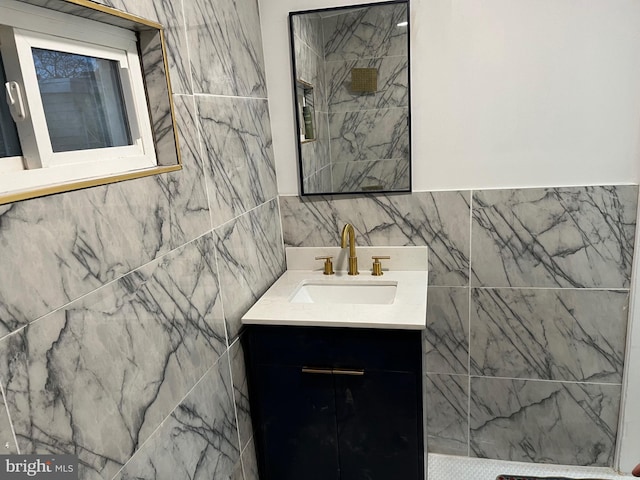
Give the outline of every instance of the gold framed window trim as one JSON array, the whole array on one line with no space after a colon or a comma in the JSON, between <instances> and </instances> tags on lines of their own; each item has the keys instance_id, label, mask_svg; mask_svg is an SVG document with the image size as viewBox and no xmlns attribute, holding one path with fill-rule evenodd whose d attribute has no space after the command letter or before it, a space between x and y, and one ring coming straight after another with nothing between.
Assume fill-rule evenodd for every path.
<instances>
[{"instance_id":1,"label":"gold framed window trim","mask_svg":"<svg viewBox=\"0 0 640 480\"><path fill-rule=\"evenodd\" d=\"M55 194L77 190L181 170L182 164L180 153L178 133L170 79L164 28L161 24L87 0L16 0L20 2L79 17L86 18L133 31L137 37L148 111L151 123L157 162L157 166L126 172L121 172L98 177L76 180L14 192L0 193L0 205ZM165 81L158 81L159 76L163 76ZM148 88L153 83L153 89Z\"/></svg>"}]
</instances>

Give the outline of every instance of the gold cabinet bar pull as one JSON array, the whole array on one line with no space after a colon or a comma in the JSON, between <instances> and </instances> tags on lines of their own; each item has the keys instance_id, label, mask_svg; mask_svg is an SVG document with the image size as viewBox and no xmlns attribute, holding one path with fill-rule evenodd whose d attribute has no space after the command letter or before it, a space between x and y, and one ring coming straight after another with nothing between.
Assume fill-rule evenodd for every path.
<instances>
[{"instance_id":1,"label":"gold cabinet bar pull","mask_svg":"<svg viewBox=\"0 0 640 480\"><path fill-rule=\"evenodd\" d=\"M308 367L304 366L303 368L302 366L302 373L321 374L331 375L334 371L330 368L316 368Z\"/></svg>"},{"instance_id":2,"label":"gold cabinet bar pull","mask_svg":"<svg viewBox=\"0 0 640 480\"><path fill-rule=\"evenodd\" d=\"M363 369L333 369L332 372L337 375L344 375L359 376L363 376L365 372L364 371Z\"/></svg>"},{"instance_id":3,"label":"gold cabinet bar pull","mask_svg":"<svg viewBox=\"0 0 640 480\"><path fill-rule=\"evenodd\" d=\"M332 374L339 375L343 375L360 376L364 375L364 369L345 369L337 368L309 367L303 366L301 370L302 373L317 374L331 375Z\"/></svg>"}]
</instances>

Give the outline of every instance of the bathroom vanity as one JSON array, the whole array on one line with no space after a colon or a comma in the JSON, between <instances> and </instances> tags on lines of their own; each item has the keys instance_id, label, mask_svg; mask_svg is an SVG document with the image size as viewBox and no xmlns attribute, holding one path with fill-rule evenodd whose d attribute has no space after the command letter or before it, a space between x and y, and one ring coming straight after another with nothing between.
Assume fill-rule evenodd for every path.
<instances>
[{"instance_id":1,"label":"bathroom vanity","mask_svg":"<svg viewBox=\"0 0 640 480\"><path fill-rule=\"evenodd\" d=\"M244 316L245 332L242 338L246 359L251 411L261 480L425 480L423 427L422 362L422 334L426 321L427 255L425 247L362 247L358 249L360 259L389 256L381 276L371 275L377 268L360 266L360 275L347 275L347 258L340 248L329 247L321 249L287 248L287 271ZM324 276L322 266L314 258L328 256L335 258L336 273Z\"/></svg>"},{"instance_id":2,"label":"bathroom vanity","mask_svg":"<svg viewBox=\"0 0 640 480\"><path fill-rule=\"evenodd\" d=\"M256 428L256 443L261 480L388 480L392 479L415 480L424 479L424 460L421 375L421 332L416 330L403 330L270 326L252 325L245 334L245 345L253 421Z\"/></svg>"}]
</instances>

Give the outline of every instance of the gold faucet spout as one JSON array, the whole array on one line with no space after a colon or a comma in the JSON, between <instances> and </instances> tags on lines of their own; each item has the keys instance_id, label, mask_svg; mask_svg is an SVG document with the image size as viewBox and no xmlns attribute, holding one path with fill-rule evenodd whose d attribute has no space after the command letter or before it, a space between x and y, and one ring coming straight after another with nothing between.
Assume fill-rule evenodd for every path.
<instances>
[{"instance_id":1,"label":"gold faucet spout","mask_svg":"<svg viewBox=\"0 0 640 480\"><path fill-rule=\"evenodd\" d=\"M348 222L344 227L342 231L341 238L341 248L346 248L348 240L349 248L349 264L348 275L359 275L357 264L357 260L355 242L355 231L353 226Z\"/></svg>"}]
</instances>

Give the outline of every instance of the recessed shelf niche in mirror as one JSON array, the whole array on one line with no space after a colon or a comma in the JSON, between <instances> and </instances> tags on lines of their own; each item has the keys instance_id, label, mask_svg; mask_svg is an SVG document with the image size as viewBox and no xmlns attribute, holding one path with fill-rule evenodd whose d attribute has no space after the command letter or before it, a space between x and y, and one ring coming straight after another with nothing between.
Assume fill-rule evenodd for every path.
<instances>
[{"instance_id":1,"label":"recessed shelf niche in mirror","mask_svg":"<svg viewBox=\"0 0 640 480\"><path fill-rule=\"evenodd\" d=\"M411 192L409 49L409 23L408 1L395 1L328 9L291 12L289 16L295 104L296 134L302 195L386 192Z\"/></svg>"},{"instance_id":2,"label":"recessed shelf niche in mirror","mask_svg":"<svg viewBox=\"0 0 640 480\"><path fill-rule=\"evenodd\" d=\"M301 80L296 80L296 94L298 117L298 124L300 127L299 133L300 142L303 143L317 140L316 139L315 116L315 109L314 90L313 85L310 84Z\"/></svg>"}]
</instances>

